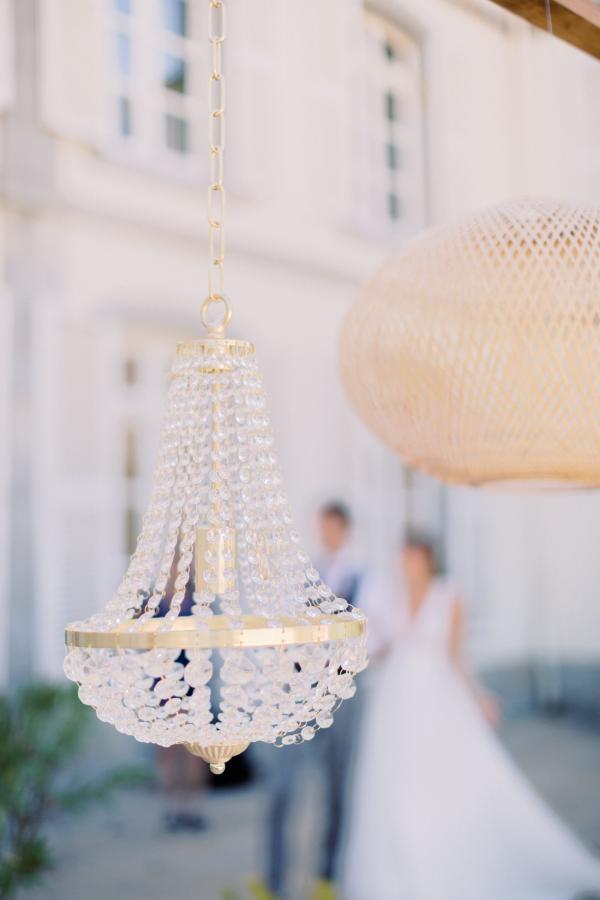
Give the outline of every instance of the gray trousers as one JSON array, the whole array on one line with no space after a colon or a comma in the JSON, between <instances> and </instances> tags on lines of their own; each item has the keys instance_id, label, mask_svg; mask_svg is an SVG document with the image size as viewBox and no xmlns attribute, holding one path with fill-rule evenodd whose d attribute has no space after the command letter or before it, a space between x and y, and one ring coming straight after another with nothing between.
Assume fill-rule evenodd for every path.
<instances>
[{"instance_id":1,"label":"gray trousers","mask_svg":"<svg viewBox=\"0 0 600 900\"><path fill-rule=\"evenodd\" d=\"M332 881L335 875L347 816L352 765L359 727L361 702L358 690L353 699L343 702L335 715L331 728L319 731L312 742L275 751L270 754L269 789L267 833L267 881L269 889L276 895L284 890L288 871L290 834L296 819L294 802L303 776L316 766L321 767L324 775L324 811L323 836L319 854L318 877Z\"/></svg>"}]
</instances>

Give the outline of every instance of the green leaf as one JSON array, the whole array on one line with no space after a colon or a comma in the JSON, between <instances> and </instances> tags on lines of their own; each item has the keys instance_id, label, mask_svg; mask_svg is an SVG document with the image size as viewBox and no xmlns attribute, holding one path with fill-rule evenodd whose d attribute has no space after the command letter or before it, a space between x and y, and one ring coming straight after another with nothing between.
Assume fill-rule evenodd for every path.
<instances>
[{"instance_id":1,"label":"green leaf","mask_svg":"<svg viewBox=\"0 0 600 900\"><path fill-rule=\"evenodd\" d=\"M225 888L220 890L222 900L241 900L238 894L234 891L227 888Z\"/></svg>"},{"instance_id":2,"label":"green leaf","mask_svg":"<svg viewBox=\"0 0 600 900\"><path fill-rule=\"evenodd\" d=\"M7 898L14 895L20 886L38 880L43 873L52 867L52 859L49 853L44 839L38 837L25 840L19 845L16 853L9 858L0 860L0 897Z\"/></svg>"},{"instance_id":3,"label":"green leaf","mask_svg":"<svg viewBox=\"0 0 600 900\"><path fill-rule=\"evenodd\" d=\"M252 879L248 881L248 887L252 900L276 900L275 895L270 891L262 880L258 879Z\"/></svg>"},{"instance_id":4,"label":"green leaf","mask_svg":"<svg viewBox=\"0 0 600 900\"><path fill-rule=\"evenodd\" d=\"M137 765L110 770L96 777L78 781L73 776L73 764L81 750L94 718L93 713L78 700L76 687L42 683L22 686L7 695L0 695L0 898L6 898L16 893L20 885L39 877L51 866L51 860L41 831L48 813L56 808L76 813L95 802L107 799L117 788L138 786L150 780L148 770Z\"/></svg>"},{"instance_id":5,"label":"green leaf","mask_svg":"<svg viewBox=\"0 0 600 900\"><path fill-rule=\"evenodd\" d=\"M338 895L334 883L329 881L319 880L316 885L313 896L315 900L337 900Z\"/></svg>"}]
</instances>

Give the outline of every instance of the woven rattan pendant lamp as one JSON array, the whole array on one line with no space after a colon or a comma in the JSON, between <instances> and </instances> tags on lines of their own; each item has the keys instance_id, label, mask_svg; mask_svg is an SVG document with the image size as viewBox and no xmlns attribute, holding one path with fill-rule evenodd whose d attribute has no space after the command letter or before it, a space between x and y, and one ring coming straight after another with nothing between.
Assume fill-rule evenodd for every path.
<instances>
[{"instance_id":1,"label":"woven rattan pendant lamp","mask_svg":"<svg viewBox=\"0 0 600 900\"><path fill-rule=\"evenodd\" d=\"M363 290L343 325L341 362L343 380L353 405L370 428L410 464L451 483L537 482L570 485L600 485L600 210L544 200L519 200L488 209L454 226L432 230L401 248Z\"/></svg>"},{"instance_id":2,"label":"woven rattan pendant lamp","mask_svg":"<svg viewBox=\"0 0 600 900\"><path fill-rule=\"evenodd\" d=\"M209 32L212 48L210 127L211 184L209 190L209 292L201 312L208 336L179 345L173 367L153 492L135 552L118 590L101 613L67 627L65 673L79 684L79 699L95 708L99 718L141 741L167 746L180 743L208 762L214 774L222 773L228 760L256 740L286 745L312 739L317 729L331 726L338 703L354 695L354 675L366 665L365 619L361 612L334 595L312 566L293 527L282 478L274 453L269 415L252 343L224 337L232 313L223 291L224 228L223 148L224 144L224 79L221 67L225 9L224 0L209 0Z\"/></svg>"}]
</instances>

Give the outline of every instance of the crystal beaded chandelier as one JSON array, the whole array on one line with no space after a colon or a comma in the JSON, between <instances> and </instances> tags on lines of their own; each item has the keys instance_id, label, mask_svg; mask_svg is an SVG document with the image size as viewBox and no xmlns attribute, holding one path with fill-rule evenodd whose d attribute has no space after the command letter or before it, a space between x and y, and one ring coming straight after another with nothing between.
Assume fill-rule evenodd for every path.
<instances>
[{"instance_id":1,"label":"crystal beaded chandelier","mask_svg":"<svg viewBox=\"0 0 600 900\"><path fill-rule=\"evenodd\" d=\"M213 49L210 82L209 292L201 310L207 337L179 345L173 367L153 491L135 552L117 592L102 612L67 627L65 673L78 684L81 701L94 707L99 718L139 740L166 746L180 743L209 763L214 774L222 773L226 762L256 740L286 746L312 739L318 729L330 727L336 707L355 693L354 675L366 666L366 620L361 612L333 594L312 565L295 532L273 444L262 380L251 343L224 337L232 312L223 290L224 258L224 80L221 64L225 27L224 0L209 0L209 38Z\"/></svg>"}]
</instances>

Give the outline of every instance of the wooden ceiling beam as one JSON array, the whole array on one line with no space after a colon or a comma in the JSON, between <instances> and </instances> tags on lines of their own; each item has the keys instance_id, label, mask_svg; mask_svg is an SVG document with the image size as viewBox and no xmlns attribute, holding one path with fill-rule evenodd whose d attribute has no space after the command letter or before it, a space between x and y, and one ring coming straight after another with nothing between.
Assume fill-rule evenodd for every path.
<instances>
[{"instance_id":1,"label":"wooden ceiling beam","mask_svg":"<svg viewBox=\"0 0 600 900\"><path fill-rule=\"evenodd\" d=\"M600 60L600 3L593 0L551 0L552 23L554 35L570 43ZM547 29L546 6L545 0L489 0L543 29Z\"/></svg>"}]
</instances>

